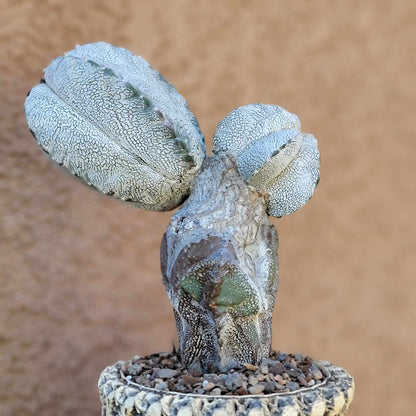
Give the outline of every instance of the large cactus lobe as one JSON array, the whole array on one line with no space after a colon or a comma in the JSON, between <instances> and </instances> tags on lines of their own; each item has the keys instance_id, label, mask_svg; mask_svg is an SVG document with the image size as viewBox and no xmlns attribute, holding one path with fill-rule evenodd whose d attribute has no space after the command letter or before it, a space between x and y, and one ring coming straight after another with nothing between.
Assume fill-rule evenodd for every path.
<instances>
[{"instance_id":1,"label":"large cactus lobe","mask_svg":"<svg viewBox=\"0 0 416 416\"><path fill-rule=\"evenodd\" d=\"M41 83L32 89L26 100L25 107L28 124L38 143L54 161L101 192L131 203L143 209L164 210L175 208L185 199L205 157L204 141L197 122L182 96L156 71L143 59L134 55L125 49L100 42L79 47L61 57L54 59L45 71L45 76Z\"/></svg>"}]
</instances>

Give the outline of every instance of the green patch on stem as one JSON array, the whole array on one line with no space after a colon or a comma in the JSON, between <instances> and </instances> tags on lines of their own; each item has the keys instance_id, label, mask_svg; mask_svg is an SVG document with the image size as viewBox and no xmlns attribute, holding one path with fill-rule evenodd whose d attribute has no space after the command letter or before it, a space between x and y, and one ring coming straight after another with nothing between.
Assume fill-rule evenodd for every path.
<instances>
[{"instance_id":1,"label":"green patch on stem","mask_svg":"<svg viewBox=\"0 0 416 416\"><path fill-rule=\"evenodd\" d=\"M199 302L202 300L203 291L203 287L201 283L198 281L196 277L192 275L187 276L181 280L180 285L185 292L186 292L196 300Z\"/></svg>"},{"instance_id":2,"label":"green patch on stem","mask_svg":"<svg viewBox=\"0 0 416 416\"><path fill-rule=\"evenodd\" d=\"M247 316L258 312L258 302L256 298L256 294L254 290L250 285L244 276L239 273L231 272L223 277L220 292L215 301L216 308L218 313L222 314L232 309L237 316Z\"/></svg>"}]
</instances>

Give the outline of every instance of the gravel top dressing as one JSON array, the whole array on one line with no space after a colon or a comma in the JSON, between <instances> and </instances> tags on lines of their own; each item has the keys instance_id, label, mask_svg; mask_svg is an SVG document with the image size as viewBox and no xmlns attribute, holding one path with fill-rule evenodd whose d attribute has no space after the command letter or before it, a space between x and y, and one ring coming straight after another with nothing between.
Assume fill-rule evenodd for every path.
<instances>
[{"instance_id":1,"label":"gravel top dressing","mask_svg":"<svg viewBox=\"0 0 416 416\"><path fill-rule=\"evenodd\" d=\"M119 376L126 381L136 383L146 387L167 391L208 395L259 395L288 392L305 387L311 387L322 382L326 377L310 357L299 354L289 354L273 351L268 359L263 359L259 365L245 364L239 368L230 369L227 373L213 373L204 374L198 364L186 368L181 365L180 358L176 352L168 353L159 353L144 357L134 357L123 365Z\"/></svg>"}]
</instances>

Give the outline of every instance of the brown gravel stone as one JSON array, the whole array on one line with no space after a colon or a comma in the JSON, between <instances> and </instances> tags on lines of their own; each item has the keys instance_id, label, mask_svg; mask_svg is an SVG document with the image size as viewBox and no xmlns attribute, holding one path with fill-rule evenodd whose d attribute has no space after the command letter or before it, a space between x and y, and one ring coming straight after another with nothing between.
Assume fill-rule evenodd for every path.
<instances>
[{"instance_id":1,"label":"brown gravel stone","mask_svg":"<svg viewBox=\"0 0 416 416\"><path fill-rule=\"evenodd\" d=\"M236 395L245 395L249 394L248 391L244 388L242 387L238 389L233 393Z\"/></svg>"},{"instance_id":2,"label":"brown gravel stone","mask_svg":"<svg viewBox=\"0 0 416 416\"><path fill-rule=\"evenodd\" d=\"M278 374L274 376L274 380L280 383L281 382L283 381L283 377L280 375Z\"/></svg>"},{"instance_id":3,"label":"brown gravel stone","mask_svg":"<svg viewBox=\"0 0 416 416\"><path fill-rule=\"evenodd\" d=\"M242 364L244 365L244 367L251 371L257 371L259 368L260 367L247 363Z\"/></svg>"},{"instance_id":4,"label":"brown gravel stone","mask_svg":"<svg viewBox=\"0 0 416 416\"><path fill-rule=\"evenodd\" d=\"M169 380L167 381L168 389L171 391L178 391L175 384L173 380Z\"/></svg>"},{"instance_id":5,"label":"brown gravel stone","mask_svg":"<svg viewBox=\"0 0 416 416\"><path fill-rule=\"evenodd\" d=\"M318 368L317 370L313 370L312 373L312 377L317 380L321 380L323 377L322 373Z\"/></svg>"},{"instance_id":6,"label":"brown gravel stone","mask_svg":"<svg viewBox=\"0 0 416 416\"><path fill-rule=\"evenodd\" d=\"M191 385L191 386L199 382L200 382L200 378L191 376L192 375L183 375L182 378L184 384Z\"/></svg>"},{"instance_id":7,"label":"brown gravel stone","mask_svg":"<svg viewBox=\"0 0 416 416\"><path fill-rule=\"evenodd\" d=\"M279 374L280 376L286 370L283 364L279 363L276 364L269 368L269 372L275 375Z\"/></svg>"}]
</instances>

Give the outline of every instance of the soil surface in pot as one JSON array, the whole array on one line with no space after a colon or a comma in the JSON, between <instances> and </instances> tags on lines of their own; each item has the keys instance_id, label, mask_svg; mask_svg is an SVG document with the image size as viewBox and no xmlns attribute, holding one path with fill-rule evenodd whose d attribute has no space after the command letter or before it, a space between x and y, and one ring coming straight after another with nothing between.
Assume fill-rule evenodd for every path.
<instances>
[{"instance_id":1,"label":"soil surface in pot","mask_svg":"<svg viewBox=\"0 0 416 416\"><path fill-rule=\"evenodd\" d=\"M311 387L324 381L325 376L312 358L301 354L290 354L273 351L268 359L263 359L259 365L245 364L238 368L234 368L225 373L219 373L215 372L204 374L198 364L186 368L181 365L179 355L174 351L170 353L160 353L142 357L137 356L122 365L119 377L125 381L135 383L148 387L166 391L210 395L259 395L288 392L297 390L303 387Z\"/></svg>"}]
</instances>

